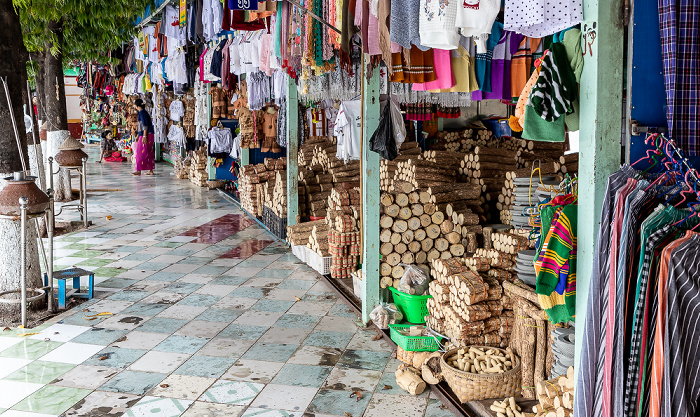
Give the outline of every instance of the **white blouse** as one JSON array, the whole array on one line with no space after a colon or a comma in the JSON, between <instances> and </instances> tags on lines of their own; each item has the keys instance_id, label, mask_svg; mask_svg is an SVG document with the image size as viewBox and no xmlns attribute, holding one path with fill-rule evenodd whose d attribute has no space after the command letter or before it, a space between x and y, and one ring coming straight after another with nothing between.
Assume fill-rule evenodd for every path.
<instances>
[{"instance_id":1,"label":"white blouse","mask_svg":"<svg viewBox=\"0 0 700 417\"><path fill-rule=\"evenodd\" d=\"M457 9L456 25L460 30L462 36L466 37L477 36L491 33L492 27L500 10L500 0L478 0L478 8L469 7L469 3L460 3Z\"/></svg>"},{"instance_id":2,"label":"white blouse","mask_svg":"<svg viewBox=\"0 0 700 417\"><path fill-rule=\"evenodd\" d=\"M421 0L421 11L419 21L419 28L421 44L428 47L446 50L458 49L460 36L456 27L456 19L459 1L455 0Z\"/></svg>"}]
</instances>

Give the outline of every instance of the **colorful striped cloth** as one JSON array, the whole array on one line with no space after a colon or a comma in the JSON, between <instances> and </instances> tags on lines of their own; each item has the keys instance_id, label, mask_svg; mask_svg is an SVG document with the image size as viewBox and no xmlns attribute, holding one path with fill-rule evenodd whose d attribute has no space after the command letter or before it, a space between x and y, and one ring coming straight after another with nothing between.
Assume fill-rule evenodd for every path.
<instances>
[{"instance_id":1,"label":"colorful striped cloth","mask_svg":"<svg viewBox=\"0 0 700 417\"><path fill-rule=\"evenodd\" d=\"M543 210L555 210L551 226L547 231L543 223L543 234L547 233L534 265L537 276L536 292L538 293L541 306L547 313L553 323L559 323L573 320L575 313L576 281L576 250L577 240L576 235L577 205L573 204L564 206L548 207Z\"/></svg>"}]
</instances>

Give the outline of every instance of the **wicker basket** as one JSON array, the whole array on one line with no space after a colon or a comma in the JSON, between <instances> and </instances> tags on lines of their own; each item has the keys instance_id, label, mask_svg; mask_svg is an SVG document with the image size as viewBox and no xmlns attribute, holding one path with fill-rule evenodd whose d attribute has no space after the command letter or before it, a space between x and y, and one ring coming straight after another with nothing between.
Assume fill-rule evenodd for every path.
<instances>
[{"instance_id":1,"label":"wicker basket","mask_svg":"<svg viewBox=\"0 0 700 417\"><path fill-rule=\"evenodd\" d=\"M521 389L521 366L520 359L514 354L515 366L509 371L499 374L475 374L462 371L454 368L446 363L445 358L453 355L459 349L452 349L445 353L441 359L441 372L444 379L457 397L462 403L479 400L517 396ZM478 346L473 346L481 349L488 350L490 349L499 351L505 354L505 350L492 347Z\"/></svg>"}]
</instances>

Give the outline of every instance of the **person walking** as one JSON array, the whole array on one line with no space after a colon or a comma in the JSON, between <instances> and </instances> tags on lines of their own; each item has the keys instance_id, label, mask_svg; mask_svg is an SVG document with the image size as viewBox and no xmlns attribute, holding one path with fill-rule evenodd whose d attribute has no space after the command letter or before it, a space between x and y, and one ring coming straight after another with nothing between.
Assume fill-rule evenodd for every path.
<instances>
[{"instance_id":1,"label":"person walking","mask_svg":"<svg viewBox=\"0 0 700 417\"><path fill-rule=\"evenodd\" d=\"M135 102L138 112L137 120L138 124L136 141L132 145L133 157L135 161L135 171L131 174L137 176L141 175L141 171L146 171L146 175L154 175L153 170L155 167L155 153L154 130L150 114L146 111L144 101L139 98Z\"/></svg>"}]
</instances>

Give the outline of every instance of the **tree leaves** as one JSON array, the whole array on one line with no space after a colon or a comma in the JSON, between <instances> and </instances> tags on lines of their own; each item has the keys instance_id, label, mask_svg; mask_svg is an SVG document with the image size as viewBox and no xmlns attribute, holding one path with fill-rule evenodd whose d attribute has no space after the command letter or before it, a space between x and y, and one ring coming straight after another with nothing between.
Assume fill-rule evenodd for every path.
<instances>
[{"instance_id":1,"label":"tree leaves","mask_svg":"<svg viewBox=\"0 0 700 417\"><path fill-rule=\"evenodd\" d=\"M52 54L56 55L61 49L67 62L74 59L85 61L93 61L108 62L109 52L119 48L125 43L131 42L137 30L133 23L143 13L147 6L155 7L154 0L94 0L90 1L80 0L13 0L14 5L20 16L25 46L29 52L41 52L50 44ZM57 45L55 35L48 30L48 22L63 19L64 45Z\"/></svg>"}]
</instances>

